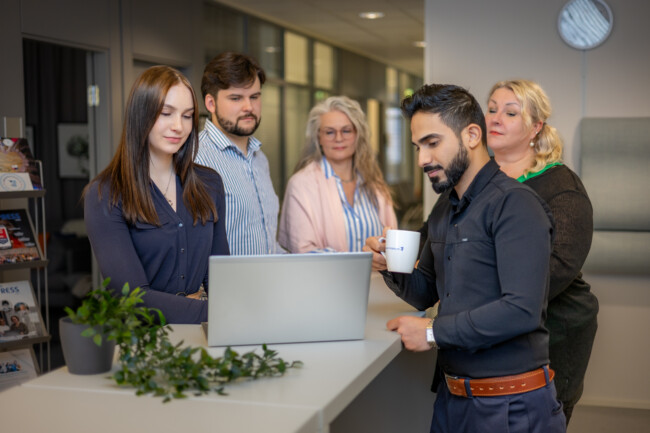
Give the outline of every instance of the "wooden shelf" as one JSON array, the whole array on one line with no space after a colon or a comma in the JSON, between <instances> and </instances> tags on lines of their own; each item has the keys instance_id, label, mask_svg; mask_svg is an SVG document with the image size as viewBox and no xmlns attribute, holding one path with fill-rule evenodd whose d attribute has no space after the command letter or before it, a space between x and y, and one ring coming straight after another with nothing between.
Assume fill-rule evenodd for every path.
<instances>
[{"instance_id":1,"label":"wooden shelf","mask_svg":"<svg viewBox=\"0 0 650 433\"><path fill-rule=\"evenodd\" d=\"M4 191L0 192L0 199L26 198L37 198L44 197L46 193L46 190L43 189L39 190L15 191Z\"/></svg>"},{"instance_id":2,"label":"wooden shelf","mask_svg":"<svg viewBox=\"0 0 650 433\"><path fill-rule=\"evenodd\" d=\"M28 261L13 263L8 263L0 264L0 271L19 269L31 268L35 269L42 268L46 267L48 264L48 260L35 260L33 261Z\"/></svg>"}]
</instances>

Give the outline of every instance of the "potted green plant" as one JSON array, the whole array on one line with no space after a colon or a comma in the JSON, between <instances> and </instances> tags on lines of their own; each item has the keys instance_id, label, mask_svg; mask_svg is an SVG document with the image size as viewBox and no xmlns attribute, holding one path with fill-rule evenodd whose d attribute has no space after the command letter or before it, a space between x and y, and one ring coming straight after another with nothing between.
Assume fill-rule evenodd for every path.
<instances>
[{"instance_id":1,"label":"potted green plant","mask_svg":"<svg viewBox=\"0 0 650 433\"><path fill-rule=\"evenodd\" d=\"M154 325L156 317L163 326L165 317L157 310L151 310L140 306L144 292L140 288L130 289L128 283L123 287L121 296L114 296L111 291L105 289L109 281L108 279L103 282L104 289L92 291L84 299L76 311L66 306L67 317L60 318L59 326L62 348L68 370L73 374L94 374L103 373L111 369L116 345L142 331Z\"/></svg>"},{"instance_id":2,"label":"potted green plant","mask_svg":"<svg viewBox=\"0 0 650 433\"><path fill-rule=\"evenodd\" d=\"M202 347L184 347L181 342L173 345L168 336L172 328L166 325L164 315L158 310L140 306L143 302L144 291L139 288L131 289L126 283L120 296L115 296L111 290L98 290L90 292L76 311L66 307L67 317L60 320L62 345L66 362L71 373L88 374L88 360L95 357L72 347L63 341L78 337L95 346L103 346L107 343L113 344L107 348L112 362L115 345L119 348L119 367L111 377L118 384L135 388L137 395L151 394L162 397L165 403L173 398L184 398L188 392L198 395L214 392L225 395L224 385L232 381L282 376L289 368L297 368L303 364L299 361L287 362L277 356L277 352L263 345L261 355L253 351L240 355L228 346L222 357L213 357ZM64 329L68 324L78 326L82 328L64 336ZM101 370L105 372L111 369L111 364L104 364ZM96 374L102 371L93 370ZM105 279L104 286L109 283Z\"/></svg>"}]
</instances>

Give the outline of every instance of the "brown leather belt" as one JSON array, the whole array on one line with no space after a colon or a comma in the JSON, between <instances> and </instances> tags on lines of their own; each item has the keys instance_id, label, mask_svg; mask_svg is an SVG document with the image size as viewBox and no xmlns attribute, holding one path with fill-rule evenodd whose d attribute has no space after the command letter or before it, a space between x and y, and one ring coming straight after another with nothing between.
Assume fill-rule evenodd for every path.
<instances>
[{"instance_id":1,"label":"brown leather belt","mask_svg":"<svg viewBox=\"0 0 650 433\"><path fill-rule=\"evenodd\" d=\"M445 374L446 383L451 394L458 396L466 397L503 396L523 393L535 390L544 387L554 379L554 371L546 366L532 371L516 375L489 378L479 379L471 379L456 377ZM545 368L548 369L548 380L545 372Z\"/></svg>"}]
</instances>

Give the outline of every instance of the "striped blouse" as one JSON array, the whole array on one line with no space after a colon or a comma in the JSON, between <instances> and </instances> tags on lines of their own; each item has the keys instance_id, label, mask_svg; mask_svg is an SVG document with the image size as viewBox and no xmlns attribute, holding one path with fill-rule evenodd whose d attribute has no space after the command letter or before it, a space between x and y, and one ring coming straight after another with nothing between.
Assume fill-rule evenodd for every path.
<instances>
[{"instance_id":1,"label":"striped blouse","mask_svg":"<svg viewBox=\"0 0 650 433\"><path fill-rule=\"evenodd\" d=\"M195 162L212 168L220 174L223 180L226 197L226 234L232 255L255 255L285 253L276 241L279 207L279 201L272 184L268 161L261 149L261 142L252 136L248 140L248 152L245 157L240 149L225 136L210 120L206 120L205 127L199 134L199 148Z\"/></svg>"},{"instance_id":2,"label":"striped blouse","mask_svg":"<svg viewBox=\"0 0 650 433\"><path fill-rule=\"evenodd\" d=\"M361 251L368 237L382 235L383 225L381 221L376 207L372 202L366 192L361 186L363 180L360 175L357 175L356 185L353 202L353 205L350 205L345 194L341 180L335 173L327 159L323 157L321 160L321 166L326 178L334 177L336 181L337 189L342 203L349 251L353 252L357 252Z\"/></svg>"}]
</instances>

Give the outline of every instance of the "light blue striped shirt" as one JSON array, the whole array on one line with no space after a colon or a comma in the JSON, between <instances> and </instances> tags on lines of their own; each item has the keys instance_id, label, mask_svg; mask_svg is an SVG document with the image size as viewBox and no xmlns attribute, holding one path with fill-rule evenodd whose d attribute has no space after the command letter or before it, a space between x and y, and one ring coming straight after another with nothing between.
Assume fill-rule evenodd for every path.
<instances>
[{"instance_id":1,"label":"light blue striped shirt","mask_svg":"<svg viewBox=\"0 0 650 433\"><path fill-rule=\"evenodd\" d=\"M326 178L335 177L337 188L343 209L349 252L357 252L361 251L367 238L373 236L382 236L383 226L380 220L377 208L372 202L366 192L361 186L363 180L360 175L357 175L356 186L353 201L353 205L350 205L346 197L341 180L335 173L327 159L323 157L321 160L321 166Z\"/></svg>"},{"instance_id":2,"label":"light blue striped shirt","mask_svg":"<svg viewBox=\"0 0 650 433\"><path fill-rule=\"evenodd\" d=\"M272 184L268 161L264 153L260 150L261 142L252 136L248 139L248 152L245 157L240 149L233 143L210 120L206 120L205 127L199 134L199 149L195 162L212 168L220 174L223 180L226 197L226 233L232 255L247 255L276 254L285 252L276 241L279 207L279 201Z\"/></svg>"}]
</instances>

